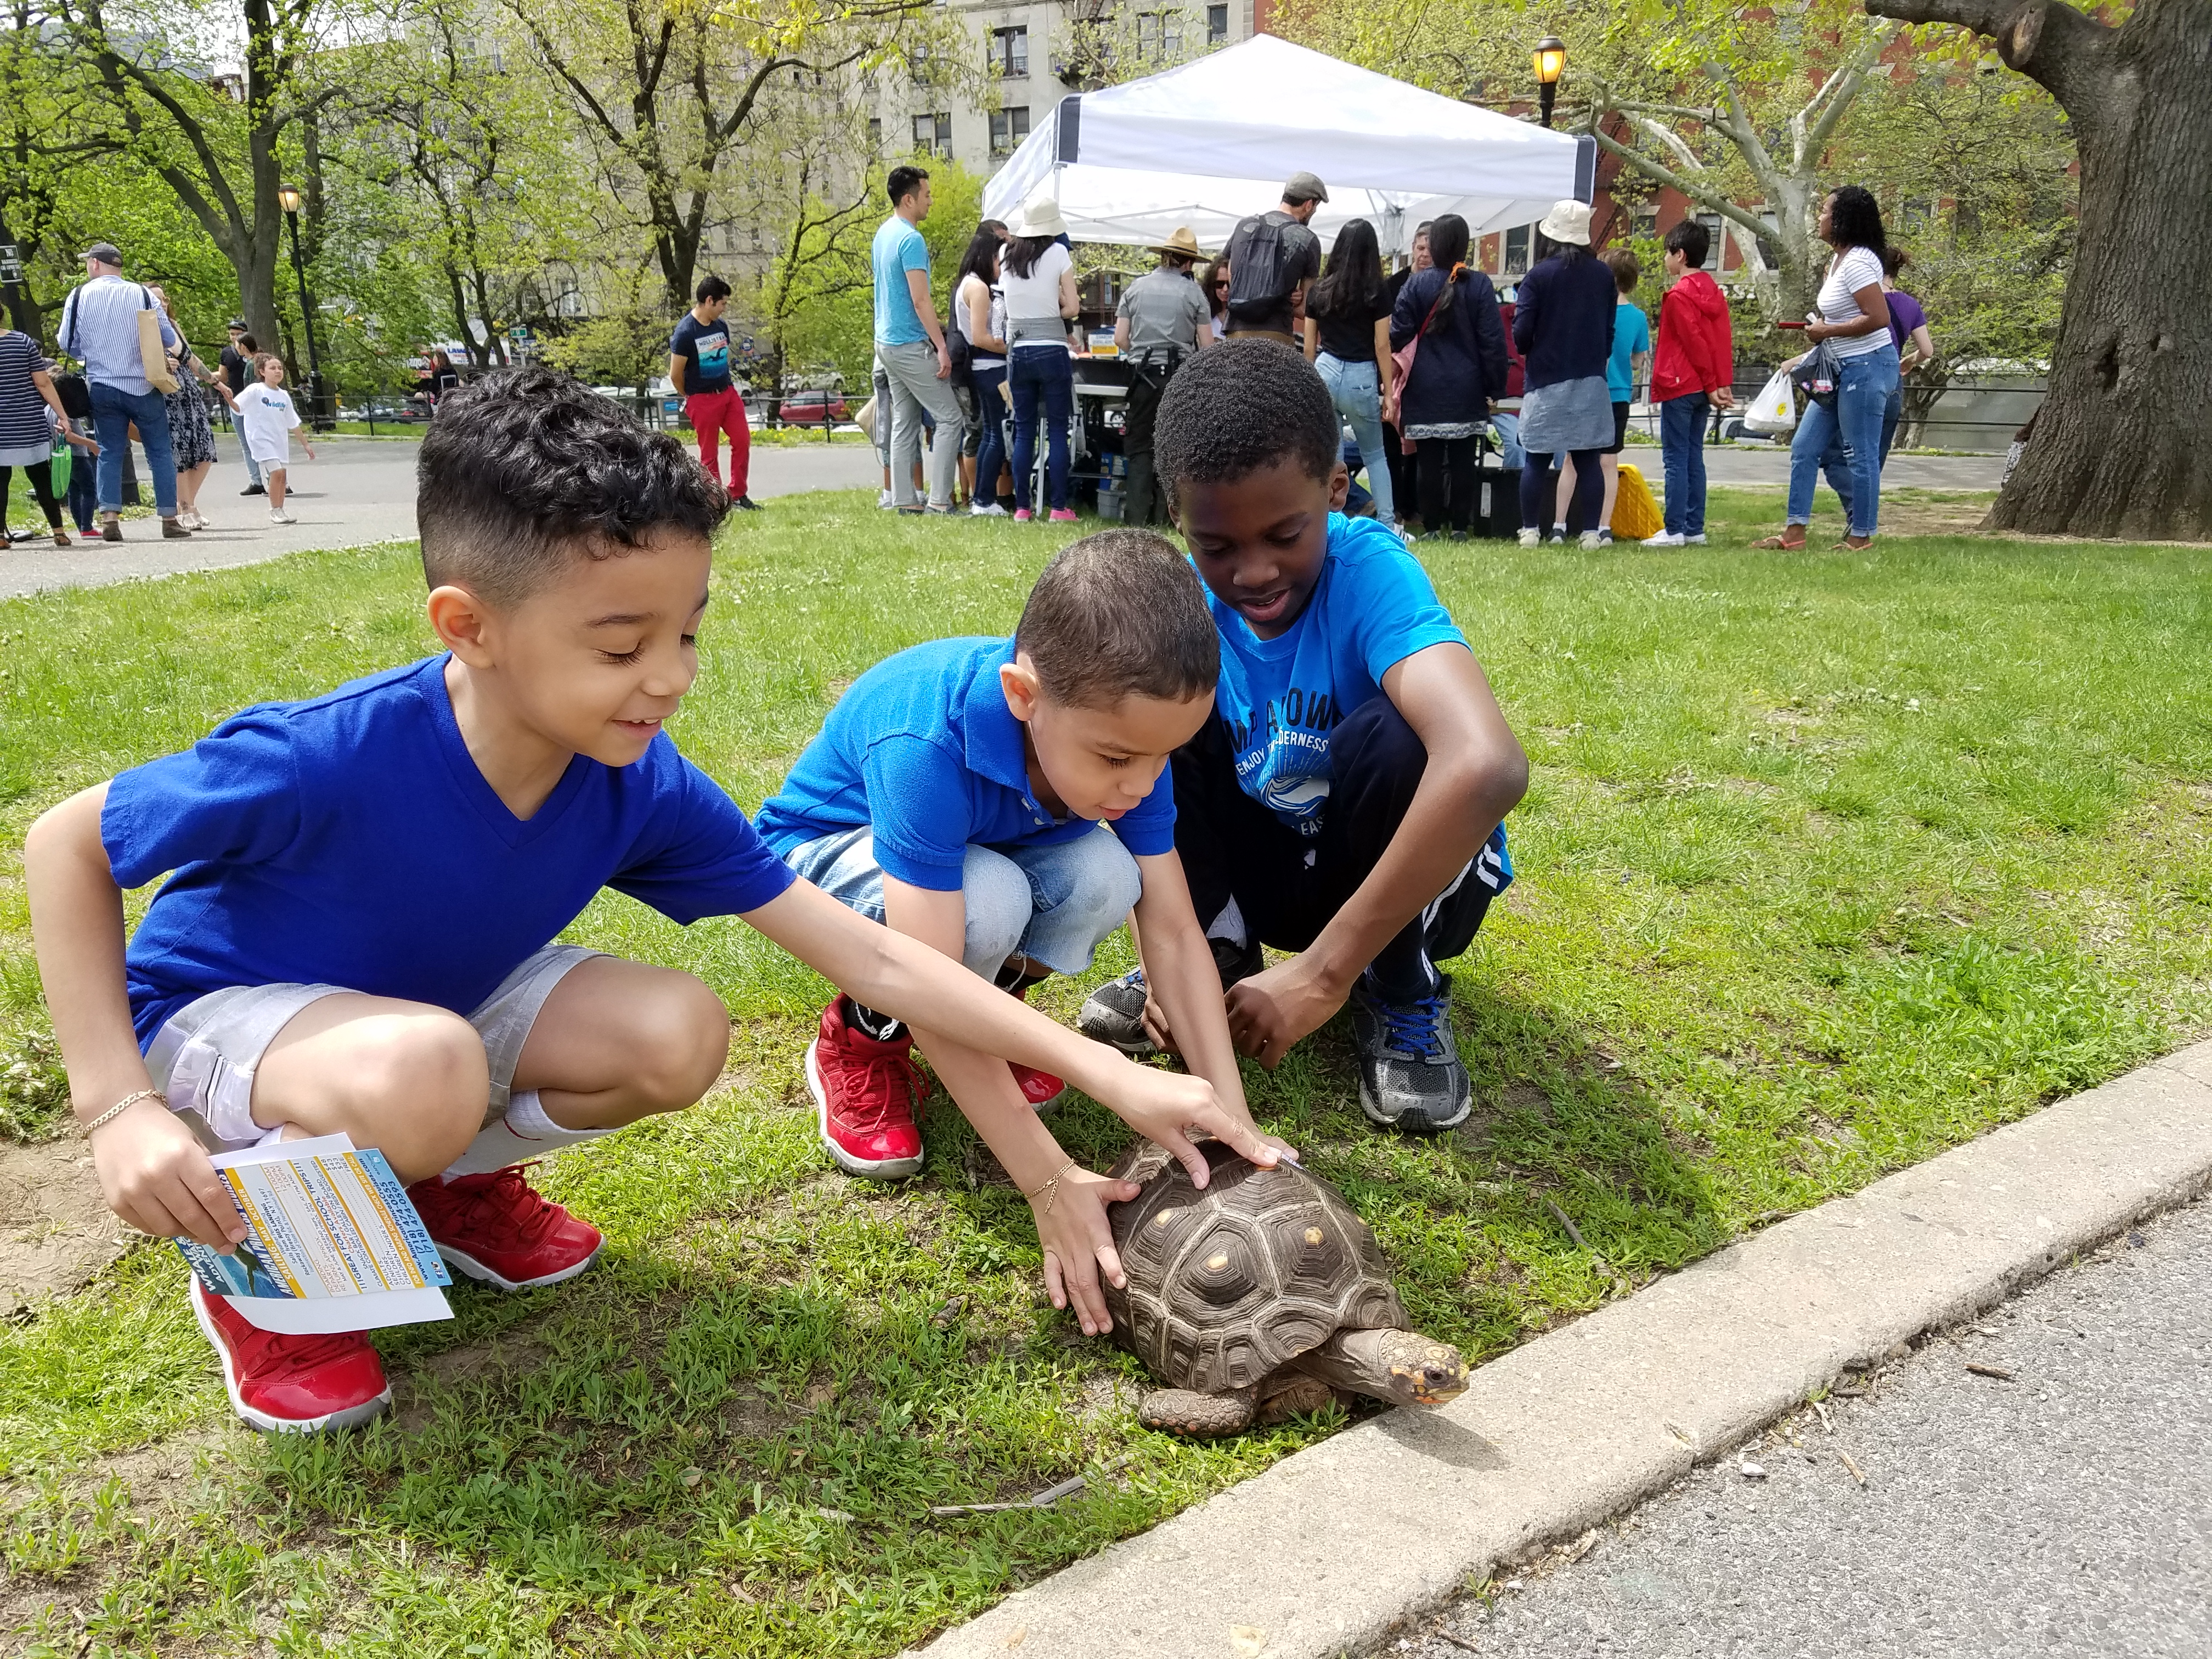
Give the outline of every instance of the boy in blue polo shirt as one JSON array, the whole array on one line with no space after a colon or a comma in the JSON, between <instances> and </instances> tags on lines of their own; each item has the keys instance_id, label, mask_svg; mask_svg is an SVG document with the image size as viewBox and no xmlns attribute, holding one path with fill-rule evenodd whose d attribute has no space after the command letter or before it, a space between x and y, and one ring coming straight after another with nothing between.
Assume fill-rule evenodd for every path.
<instances>
[{"instance_id":1,"label":"boy in blue polo shirt","mask_svg":"<svg viewBox=\"0 0 2212 1659\"><path fill-rule=\"evenodd\" d=\"M1167 760L1210 717L1219 654L1198 580L1169 543L1152 532L1120 529L1089 537L1060 551L1040 574L1012 638L956 638L912 647L856 679L758 818L763 836L797 872L866 916L923 940L1018 998L1048 974L1082 972L1098 944L1134 912L1158 1000L1184 1035L1183 1058L1251 1135L1212 962L1176 859L1175 802ZM921 1085L908 1057L915 1038L899 1019L842 995L826 1006L805 1066L826 1149L848 1173L890 1179L921 1167ZM1112 1201L1127 1190L1073 1167L1034 1114L1061 1094L1061 1079L925 1031L918 1035L948 1092L1012 1173L1046 1147L1066 1178L1060 1204ZM1057 1223L1038 1209L1051 1279Z\"/></svg>"},{"instance_id":2,"label":"boy in blue polo shirt","mask_svg":"<svg viewBox=\"0 0 2212 1659\"><path fill-rule=\"evenodd\" d=\"M733 913L836 981L977 1048L1066 1070L1143 1132L1193 1158L1183 1129L1200 1123L1270 1159L1203 1083L1137 1067L872 927L794 878L718 786L679 756L662 727L693 682L721 492L666 434L649 434L570 378L531 368L484 377L452 395L422 447L418 509L429 620L447 651L301 702L250 708L196 744L76 794L42 816L26 841L27 880L43 985L105 1197L135 1227L229 1250L246 1231L208 1152L341 1131L386 1155L442 1255L465 1274L510 1291L580 1273L601 1249L599 1231L536 1194L516 1165L701 1098L726 1060L728 1011L692 975L551 941L608 885L682 922ZM193 1283L191 1304L240 1416L260 1429L317 1431L365 1421L390 1401L380 1359L364 1335L287 1336L257 1328L246 1305ZM120 893L172 872L126 945ZM1041 1161L1008 1169L1046 1194L1053 1171ZM1077 1291L1103 1318L1096 1259ZM1112 1252L1102 1212L1089 1243Z\"/></svg>"},{"instance_id":3,"label":"boy in blue polo shirt","mask_svg":"<svg viewBox=\"0 0 2212 1659\"><path fill-rule=\"evenodd\" d=\"M1363 1111L1375 1123L1420 1133L1452 1128L1467 1116L1472 1091L1450 1029L1449 979L1436 964L1463 951L1511 873L1500 821L1525 791L1528 765L1474 657L1421 567L1382 526L1342 516L1348 483L1328 387L1304 360L1267 342L1233 340L1186 363L1163 396L1156 431L1155 465L1207 594L1223 655L1214 714L1174 758L1177 851L1223 972L1229 1028L1238 1048L1272 1069L1289 1048L1351 1001ZM1093 994L1081 1016L1085 1032L1136 1053L1182 1031L1142 969ZM1261 945L1298 952L1291 961L1264 968Z\"/></svg>"}]
</instances>

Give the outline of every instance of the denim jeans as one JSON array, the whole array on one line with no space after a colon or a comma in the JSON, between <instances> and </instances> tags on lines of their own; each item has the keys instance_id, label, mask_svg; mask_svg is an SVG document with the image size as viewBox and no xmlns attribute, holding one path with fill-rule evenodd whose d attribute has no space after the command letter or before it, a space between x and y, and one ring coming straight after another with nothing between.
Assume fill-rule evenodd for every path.
<instances>
[{"instance_id":1,"label":"denim jeans","mask_svg":"<svg viewBox=\"0 0 2212 1659\"><path fill-rule=\"evenodd\" d=\"M1659 406L1664 490L1663 514L1665 532L1672 536L1704 534L1707 486L1703 434L1711 404L1707 395L1700 392L1663 400Z\"/></svg>"},{"instance_id":2,"label":"denim jeans","mask_svg":"<svg viewBox=\"0 0 2212 1659\"><path fill-rule=\"evenodd\" d=\"M913 464L921 457L925 413L934 425L927 473L929 506L949 510L961 452L962 415L950 380L937 377L938 350L926 340L877 346L891 394L892 426L890 448L894 505L908 510L917 507L912 480Z\"/></svg>"},{"instance_id":3,"label":"denim jeans","mask_svg":"<svg viewBox=\"0 0 2212 1659\"><path fill-rule=\"evenodd\" d=\"M1097 946L1126 920L1141 894L1141 877L1133 857L1109 830L1099 825L1069 841L1045 845L1016 845L994 849L971 844L966 848L961 890L966 914L963 963L989 980L1017 951L1061 974L1078 974L1089 968ZM883 872L873 856L872 830L863 826L821 837L792 851L786 861L795 872L853 910L880 923L885 921Z\"/></svg>"},{"instance_id":4,"label":"denim jeans","mask_svg":"<svg viewBox=\"0 0 2212 1659\"><path fill-rule=\"evenodd\" d=\"M1378 368L1374 361L1348 362L1325 351L1317 356L1316 368L1329 389L1335 410L1351 428L1366 471L1378 521L1395 526L1397 516L1381 419Z\"/></svg>"},{"instance_id":5,"label":"denim jeans","mask_svg":"<svg viewBox=\"0 0 2212 1659\"><path fill-rule=\"evenodd\" d=\"M1809 401L1792 443L1787 520L1791 525L1809 525L1817 473L1832 445L1839 438L1849 453L1851 493L1845 509L1850 535L1869 538L1877 532L1881 458L1881 426L1888 399L1899 383L1899 356L1893 343L1886 341L1876 349L1842 359L1833 407Z\"/></svg>"},{"instance_id":6,"label":"denim jeans","mask_svg":"<svg viewBox=\"0 0 2212 1659\"><path fill-rule=\"evenodd\" d=\"M1519 442L1519 417L1516 412L1493 410L1488 420L1500 446L1502 467L1507 471L1522 471L1526 465L1526 454Z\"/></svg>"},{"instance_id":7,"label":"denim jeans","mask_svg":"<svg viewBox=\"0 0 2212 1659\"><path fill-rule=\"evenodd\" d=\"M997 499L999 477L1006 462L1005 389L1007 373L1006 367L975 367L971 372L979 434L974 498L978 504L989 504Z\"/></svg>"},{"instance_id":8,"label":"denim jeans","mask_svg":"<svg viewBox=\"0 0 2212 1659\"><path fill-rule=\"evenodd\" d=\"M101 450L96 466L100 511L111 514L120 510L123 468L130 424L136 422L154 485L158 513L164 520L177 516L176 477L166 401L158 391L132 395L108 382L93 381L88 386L96 437Z\"/></svg>"},{"instance_id":9,"label":"denim jeans","mask_svg":"<svg viewBox=\"0 0 2212 1659\"><path fill-rule=\"evenodd\" d=\"M1066 351L1057 345L1016 348L1010 356L1009 380L1013 414L1012 468L1018 507L1034 507L1033 484L1040 401L1048 431L1047 499L1050 510L1065 510L1069 505L1069 422L1073 410L1073 362Z\"/></svg>"},{"instance_id":10,"label":"denim jeans","mask_svg":"<svg viewBox=\"0 0 2212 1659\"><path fill-rule=\"evenodd\" d=\"M1838 436L1831 442L1821 459L1821 471L1838 498L1846 519L1850 519L1854 493L1850 477L1851 458L1838 428ZM1880 454L1881 463L1885 471L1902 416L1901 380L1899 388L1891 392L1883 413Z\"/></svg>"}]
</instances>

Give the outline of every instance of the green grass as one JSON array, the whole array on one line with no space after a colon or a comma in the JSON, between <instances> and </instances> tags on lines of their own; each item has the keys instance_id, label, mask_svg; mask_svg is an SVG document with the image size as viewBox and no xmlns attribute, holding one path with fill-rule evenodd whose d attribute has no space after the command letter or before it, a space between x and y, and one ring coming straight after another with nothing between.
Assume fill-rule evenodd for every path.
<instances>
[{"instance_id":1,"label":"green grass","mask_svg":"<svg viewBox=\"0 0 2212 1659\"><path fill-rule=\"evenodd\" d=\"M1422 544L1535 763L1531 794L1510 823L1520 880L1456 970L1458 1029L1479 1103L1461 1133L1418 1145L1371 1133L1358 1115L1341 1020L1249 1085L1260 1118L1296 1140L1374 1223L1419 1324L1487 1358L1739 1237L2123 1070L2203 1027L2212 997L2212 730L2205 551L1899 536L1863 555L1748 552L1777 516L1773 496L1716 491L1713 547L1662 554ZM731 1078L694 1113L641 1126L559 1165L547 1184L610 1234L604 1265L574 1285L512 1298L461 1288L454 1322L382 1337L404 1409L367 1433L308 1444L234 1432L166 1245L135 1250L91 1290L0 1332L0 1476L7 1481L0 1626L27 1652L884 1655L1329 1432L1327 1420L1203 1447L1139 1431L1127 1410L1137 1371L1042 1304L1026 1208L940 1099L923 1176L891 1190L846 1182L817 1154L796 1061L823 986L731 921L678 928L611 895L581 917L572 936L702 973L740 1019ZM65 792L191 740L242 703L304 694L426 650L416 569L389 549L0 605L0 1034L19 1042L42 1023L15 848L32 815ZM891 523L857 494L787 499L730 527L679 742L748 805L774 786L844 683L884 653L947 632L1006 629L1055 534L1039 526ZM1024 1495L1082 1469L1094 1491L1048 1510L933 1519L928 1506ZM1087 1103L1054 1115L1071 1152L1104 1161L1127 1137ZM1956 496L1886 501L1893 525L1961 515ZM1127 964L1117 938L1093 979ZM1071 1015L1082 985L1046 999Z\"/></svg>"}]
</instances>

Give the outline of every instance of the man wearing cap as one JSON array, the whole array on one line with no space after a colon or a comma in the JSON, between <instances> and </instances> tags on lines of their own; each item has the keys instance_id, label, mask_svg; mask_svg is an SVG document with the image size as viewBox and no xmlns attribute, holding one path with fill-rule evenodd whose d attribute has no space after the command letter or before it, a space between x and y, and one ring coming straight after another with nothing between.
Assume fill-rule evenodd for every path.
<instances>
[{"instance_id":1,"label":"man wearing cap","mask_svg":"<svg viewBox=\"0 0 2212 1659\"><path fill-rule=\"evenodd\" d=\"M1116 348L1130 362L1132 370L1124 437L1127 469L1124 510L1126 523L1151 526L1164 518L1164 502L1158 499L1152 464L1154 419L1165 384L1188 356L1212 342L1211 313L1206 299L1192 277L1193 265L1202 256L1193 232L1187 225L1150 250L1161 256L1158 268L1129 285L1119 303L1115 334Z\"/></svg>"},{"instance_id":2,"label":"man wearing cap","mask_svg":"<svg viewBox=\"0 0 2212 1659\"><path fill-rule=\"evenodd\" d=\"M88 280L71 292L64 304L58 338L60 349L83 362L99 447L97 474L100 535L109 542L123 540L119 520L123 465L131 426L136 423L151 476L165 538L186 538L190 534L178 520L177 483L166 401L147 378L140 345L139 313L150 311L164 347L174 349L179 342L162 308L143 286L121 279L122 254L112 243L96 242L83 252Z\"/></svg>"},{"instance_id":3,"label":"man wearing cap","mask_svg":"<svg viewBox=\"0 0 2212 1659\"><path fill-rule=\"evenodd\" d=\"M256 348L242 319L234 319L228 325L228 338L219 356L220 373L234 399L244 390L249 374L252 356ZM240 448L249 476L249 485L240 495L251 495L265 494L258 467L250 447L241 439Z\"/></svg>"},{"instance_id":4,"label":"man wearing cap","mask_svg":"<svg viewBox=\"0 0 2212 1659\"><path fill-rule=\"evenodd\" d=\"M1322 270L1322 248L1318 237L1306 228L1319 204L1329 199L1323 182L1311 172L1295 173L1284 185L1279 209L1243 219L1232 234L1225 252L1230 264L1227 334L1254 334L1274 339L1297 349L1296 330L1305 290Z\"/></svg>"}]
</instances>

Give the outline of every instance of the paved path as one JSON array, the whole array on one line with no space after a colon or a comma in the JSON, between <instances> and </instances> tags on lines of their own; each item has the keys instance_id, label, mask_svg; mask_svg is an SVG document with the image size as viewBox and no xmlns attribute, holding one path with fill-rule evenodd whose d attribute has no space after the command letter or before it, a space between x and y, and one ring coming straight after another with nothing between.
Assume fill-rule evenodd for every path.
<instances>
[{"instance_id":1,"label":"paved path","mask_svg":"<svg viewBox=\"0 0 2212 1659\"><path fill-rule=\"evenodd\" d=\"M1893 488L1920 488L1946 489L1996 489L2002 471L2002 456L1916 456L1893 453L1884 472L1884 485ZM1786 447L1766 449L1729 446L1707 448L1707 482L1717 484L1786 487L1790 458ZM1656 490L1659 483L1660 462L1657 450L1630 449L1623 457L1641 467Z\"/></svg>"},{"instance_id":2,"label":"paved path","mask_svg":"<svg viewBox=\"0 0 2212 1659\"><path fill-rule=\"evenodd\" d=\"M233 438L217 434L218 461L201 493L201 511L213 527L183 542L164 541L154 519L125 520L124 544L77 541L67 550L40 541L0 549L0 599L59 587L98 586L132 578L253 563L303 550L357 546L415 537L415 441L333 436L317 441L317 461L296 460L287 507L300 521L289 526L270 524L264 497L240 497L245 477ZM879 476L872 452L861 444L813 447L760 447L754 451L749 489L756 497L871 485Z\"/></svg>"},{"instance_id":3,"label":"paved path","mask_svg":"<svg viewBox=\"0 0 2212 1659\"><path fill-rule=\"evenodd\" d=\"M2202 1455L2212 1423L2212 1199L2157 1220L1876 1376L1869 1398L1834 1400L1832 1436L1808 1412L1786 1426L1802 1450L1772 1435L1705 1468L1610 1528L1577 1564L1525 1575L1490 1607L1470 1596L1449 1611L1443 1630L1388 1639L1370 1654L1452 1659L1469 1650L1504 1659L1679 1659L1711 1655L2002 1659L2146 1659L2212 1653L2212 1468ZM2011 1381L1967 1372L1968 1362L2011 1372ZM1866 1478L1859 1486L1838 1455L1846 1452ZM1746 1457L1765 1471L1763 1480L1740 1473Z\"/></svg>"}]
</instances>

